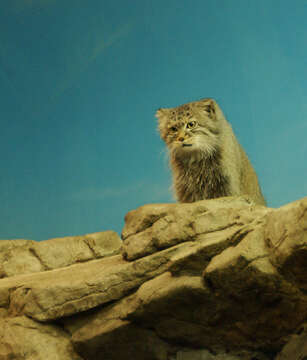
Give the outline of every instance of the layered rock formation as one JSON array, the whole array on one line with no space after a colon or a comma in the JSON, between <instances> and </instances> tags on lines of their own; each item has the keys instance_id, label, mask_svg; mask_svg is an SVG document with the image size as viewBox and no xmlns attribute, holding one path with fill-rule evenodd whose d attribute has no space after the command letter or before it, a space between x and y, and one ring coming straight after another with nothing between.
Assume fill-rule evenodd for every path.
<instances>
[{"instance_id":1,"label":"layered rock formation","mask_svg":"<svg viewBox=\"0 0 307 360\"><path fill-rule=\"evenodd\" d=\"M256 206L245 197L206 200L190 204L158 204L146 205L127 214L121 242L116 233L110 231L82 236L48 240L39 243L28 240L0 240L0 359L53 359L66 360L89 359L119 360L123 359L148 360L231 360L239 359L269 360L304 359L307 354L307 280L307 198L276 209Z\"/></svg>"}]
</instances>

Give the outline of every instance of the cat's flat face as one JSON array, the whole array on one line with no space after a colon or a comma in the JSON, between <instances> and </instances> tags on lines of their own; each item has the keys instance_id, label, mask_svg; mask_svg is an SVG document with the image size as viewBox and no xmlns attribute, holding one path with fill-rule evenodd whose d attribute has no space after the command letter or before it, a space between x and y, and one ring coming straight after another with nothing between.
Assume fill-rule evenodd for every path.
<instances>
[{"instance_id":1,"label":"cat's flat face","mask_svg":"<svg viewBox=\"0 0 307 360\"><path fill-rule=\"evenodd\" d=\"M208 154L214 151L218 143L219 128L215 112L214 103L210 98L196 102L190 103L173 108L165 109L159 109L156 115L159 121L159 129L161 138L164 140L170 151L172 153L177 157L183 157L192 156L193 153L200 152Z\"/></svg>"}]
</instances>

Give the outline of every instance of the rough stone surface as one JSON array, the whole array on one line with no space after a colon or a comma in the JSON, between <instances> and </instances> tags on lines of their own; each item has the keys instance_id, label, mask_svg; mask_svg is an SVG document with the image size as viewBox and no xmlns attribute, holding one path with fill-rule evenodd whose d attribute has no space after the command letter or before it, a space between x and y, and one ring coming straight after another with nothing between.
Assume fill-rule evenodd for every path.
<instances>
[{"instance_id":1,"label":"rough stone surface","mask_svg":"<svg viewBox=\"0 0 307 360\"><path fill-rule=\"evenodd\" d=\"M171 249L166 252L161 252L133 263L125 262L119 255L91 262L87 264L72 265L71 267L11 278L0 280L0 305L8 307L9 313L15 316L26 315L40 321L52 320L90 309L102 304L119 299L144 282L164 271L168 265L168 259L175 250Z\"/></svg>"},{"instance_id":2,"label":"rough stone surface","mask_svg":"<svg viewBox=\"0 0 307 360\"><path fill-rule=\"evenodd\" d=\"M289 341L288 342L284 347L281 352L277 357L276 360L306 360L307 358L307 324L304 324L304 325L300 327L296 333L291 336Z\"/></svg>"},{"instance_id":3,"label":"rough stone surface","mask_svg":"<svg viewBox=\"0 0 307 360\"><path fill-rule=\"evenodd\" d=\"M77 263L89 261L95 259L101 258L119 253L122 243L117 233L110 231L96 233L80 236L57 238L40 242L36 242L31 240L0 240L0 278L49 270L61 268Z\"/></svg>"},{"instance_id":4,"label":"rough stone surface","mask_svg":"<svg viewBox=\"0 0 307 360\"><path fill-rule=\"evenodd\" d=\"M218 236L220 231L227 230L234 235L237 231L242 231L242 227L251 224L256 220L260 221L261 217L265 215L268 209L260 206L255 207L248 198L240 197L238 198L222 198L218 200L212 200L200 201L195 203L179 204L164 204L146 205L139 208L128 213L125 218L126 224L122 232L122 237L124 241L123 248L123 256L129 260L133 260L172 246L182 242L191 241L196 241L200 238L205 239L214 235Z\"/></svg>"},{"instance_id":5,"label":"rough stone surface","mask_svg":"<svg viewBox=\"0 0 307 360\"><path fill-rule=\"evenodd\" d=\"M0 319L0 359L10 359L23 360L27 359L36 360L83 360L74 350L69 337L64 331L57 327L52 325L41 324L25 317L16 317L14 318Z\"/></svg>"},{"instance_id":6,"label":"rough stone surface","mask_svg":"<svg viewBox=\"0 0 307 360\"><path fill-rule=\"evenodd\" d=\"M220 352L222 353L213 353L207 350L182 350L177 352L176 356L170 358L170 360L268 360L268 357L258 352L238 351L230 353Z\"/></svg>"},{"instance_id":7,"label":"rough stone surface","mask_svg":"<svg viewBox=\"0 0 307 360\"><path fill-rule=\"evenodd\" d=\"M269 360L304 359L306 354L307 290L307 197L278 209L271 209L253 204L247 197L206 200L189 204L160 204L146 205L128 213L122 235L123 242L112 232L49 240L38 243L28 240L0 241L0 359L90 359L119 360L123 359L146 360Z\"/></svg>"},{"instance_id":8,"label":"rough stone surface","mask_svg":"<svg viewBox=\"0 0 307 360\"><path fill-rule=\"evenodd\" d=\"M265 239L269 248L270 248L271 260L274 265L283 276L291 282L296 284L302 291L307 291L307 204L307 198L302 199L302 200L294 202L272 212L268 218L265 230Z\"/></svg>"}]
</instances>

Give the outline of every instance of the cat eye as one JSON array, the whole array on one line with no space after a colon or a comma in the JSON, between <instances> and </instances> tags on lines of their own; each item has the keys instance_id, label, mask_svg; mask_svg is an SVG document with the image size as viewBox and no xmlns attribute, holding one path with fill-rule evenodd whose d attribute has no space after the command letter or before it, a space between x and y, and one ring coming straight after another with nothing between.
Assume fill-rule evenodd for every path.
<instances>
[{"instance_id":1,"label":"cat eye","mask_svg":"<svg viewBox=\"0 0 307 360\"><path fill-rule=\"evenodd\" d=\"M188 129L191 129L195 127L196 125L196 121L190 121L192 122L188 122L186 126Z\"/></svg>"},{"instance_id":2,"label":"cat eye","mask_svg":"<svg viewBox=\"0 0 307 360\"><path fill-rule=\"evenodd\" d=\"M177 131L177 127L173 126L170 128L171 131L176 132Z\"/></svg>"}]
</instances>

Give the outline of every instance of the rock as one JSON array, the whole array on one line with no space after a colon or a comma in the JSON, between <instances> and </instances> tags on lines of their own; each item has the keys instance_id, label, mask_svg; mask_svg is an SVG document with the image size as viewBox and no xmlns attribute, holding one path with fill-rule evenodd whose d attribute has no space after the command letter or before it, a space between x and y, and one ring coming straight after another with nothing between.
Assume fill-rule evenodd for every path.
<instances>
[{"instance_id":1,"label":"rock","mask_svg":"<svg viewBox=\"0 0 307 360\"><path fill-rule=\"evenodd\" d=\"M269 217L268 217L264 235L268 246L271 250L271 260L274 265L283 276L291 282L295 284L305 292L307 289L307 197L303 199L287 205L281 208L271 212Z\"/></svg>"},{"instance_id":2,"label":"rock","mask_svg":"<svg viewBox=\"0 0 307 360\"><path fill-rule=\"evenodd\" d=\"M21 274L26 274L65 267L77 263L89 261L95 259L102 258L106 256L114 255L119 253L122 243L117 233L110 231L96 233L80 236L57 238L39 242L28 240L0 240L0 249L1 253L0 258L0 277L8 277Z\"/></svg>"},{"instance_id":3,"label":"rock","mask_svg":"<svg viewBox=\"0 0 307 360\"><path fill-rule=\"evenodd\" d=\"M0 240L0 279L8 276L12 276L16 274L20 274L27 273L43 271L43 267L39 260L30 252L30 247L36 245L35 241L29 240L25 240L22 239L18 240Z\"/></svg>"},{"instance_id":4,"label":"rock","mask_svg":"<svg viewBox=\"0 0 307 360\"><path fill-rule=\"evenodd\" d=\"M7 360L11 359L22 360L29 359L38 360L83 360L74 350L69 337L63 330L53 325L41 324L25 317L14 317L16 318L0 319L0 360Z\"/></svg>"},{"instance_id":5,"label":"rock","mask_svg":"<svg viewBox=\"0 0 307 360\"><path fill-rule=\"evenodd\" d=\"M91 328L86 327L73 336L73 344L78 353L85 358L96 358L102 355L106 359L128 359L132 358L136 360L141 360L145 359L152 360L167 360L171 347L157 336L153 331L136 326L128 321L122 321L118 319L111 319L104 322L98 322L95 326L95 321L91 323Z\"/></svg>"},{"instance_id":6,"label":"rock","mask_svg":"<svg viewBox=\"0 0 307 360\"><path fill-rule=\"evenodd\" d=\"M307 359L307 324L303 324L296 333L291 336L290 339L276 358L276 360L303 360Z\"/></svg>"},{"instance_id":7,"label":"rock","mask_svg":"<svg viewBox=\"0 0 307 360\"><path fill-rule=\"evenodd\" d=\"M117 234L112 231L106 231L104 232L89 234L81 236L58 238L36 243L36 246L31 248L31 249L44 266L46 270L56 269L68 266L74 264L113 255L118 254L122 244Z\"/></svg>"},{"instance_id":8,"label":"rock","mask_svg":"<svg viewBox=\"0 0 307 360\"><path fill-rule=\"evenodd\" d=\"M219 353L212 353L207 350L203 349L201 350L184 350L177 352L176 357L169 358L172 360L268 360L268 357L262 354L257 352L239 351L240 352L226 353L223 352Z\"/></svg>"},{"instance_id":9,"label":"rock","mask_svg":"<svg viewBox=\"0 0 307 360\"><path fill-rule=\"evenodd\" d=\"M42 351L45 337L56 335L50 342L50 355L59 347L62 358L119 360L129 358L149 360L252 360L284 360L293 354L302 360L305 355L306 333L304 325L307 318L307 294L306 290L307 270L307 197L276 210L253 204L247 197L206 200L189 204L160 204L146 205L127 214L121 242L116 235L92 235L50 240L39 243L24 240L0 243L2 264L0 286L0 359L19 358L23 351L25 360L47 358ZM22 341L23 330L25 339L42 336L38 342ZM17 336L9 338L16 326Z\"/></svg>"},{"instance_id":10,"label":"rock","mask_svg":"<svg viewBox=\"0 0 307 360\"><path fill-rule=\"evenodd\" d=\"M88 338L90 333L90 339L102 339L94 345L91 341L90 350L98 352L98 348L103 355L109 342L104 340L109 338L114 331L126 331L138 340L140 331L145 331L148 342L153 342L159 332L149 332L144 330L157 328L164 317L172 318L179 310L180 305L186 305L193 302L197 297L199 291L205 299L206 292L199 280L199 276L191 278L187 277L178 279L178 283L174 284L168 283L171 277L171 273L166 273L154 279L143 284L136 293L114 304L95 312L92 316L81 319L70 319L68 323L64 320L66 326L72 334L72 340L76 347L85 349L89 345ZM160 335L160 348L164 349L163 353L171 352L172 347L161 342L162 337ZM176 297L177 294L181 295L190 295L188 299L182 298L183 304ZM165 303L165 296L170 302L167 307ZM181 288L186 289L184 294L180 293ZM113 341L116 341L117 337L113 337ZM181 329L173 329L178 332Z\"/></svg>"},{"instance_id":11,"label":"rock","mask_svg":"<svg viewBox=\"0 0 307 360\"><path fill-rule=\"evenodd\" d=\"M231 234L241 230L243 225L251 224L256 218L258 222L269 210L264 207L256 206L247 198L242 197L236 198L229 198L218 199L201 201L193 203L181 204L162 204L146 205L130 212L125 217L126 223L122 233L122 237L124 241L123 248L123 256L129 260L133 260L185 241L196 241L200 238L204 239L210 237L212 233L217 234L221 231L228 230Z\"/></svg>"},{"instance_id":12,"label":"rock","mask_svg":"<svg viewBox=\"0 0 307 360\"><path fill-rule=\"evenodd\" d=\"M0 306L8 307L9 313L14 316L26 315L40 321L52 320L84 311L105 303L119 299L148 280L160 274L173 264L171 260L173 254L178 252L178 246L174 247L131 263L124 261L120 255L110 257L81 264L76 264L69 267L11 278L0 280ZM190 244L182 244L186 247Z\"/></svg>"},{"instance_id":13,"label":"rock","mask_svg":"<svg viewBox=\"0 0 307 360\"><path fill-rule=\"evenodd\" d=\"M261 346L271 348L273 343L278 344L278 340L296 328L307 315L307 297L295 286L282 277L270 262L269 250L265 245L262 227L250 233L235 247L230 247L213 259L204 272L204 279L216 294L227 299L224 303L232 303L231 313L224 313L224 324L230 321L231 326L230 339L236 332L236 341L242 341L242 336L251 347L255 337Z\"/></svg>"}]
</instances>

